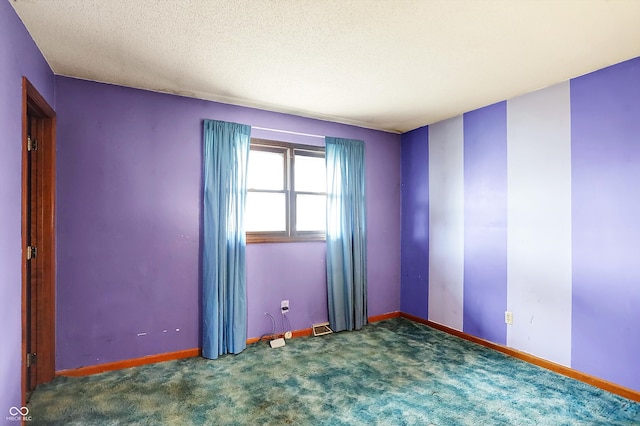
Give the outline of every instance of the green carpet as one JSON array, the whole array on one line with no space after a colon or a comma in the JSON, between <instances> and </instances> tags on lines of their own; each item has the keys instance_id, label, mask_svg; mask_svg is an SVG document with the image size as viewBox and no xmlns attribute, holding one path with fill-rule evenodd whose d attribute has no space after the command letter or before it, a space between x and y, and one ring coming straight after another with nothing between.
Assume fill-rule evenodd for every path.
<instances>
[{"instance_id":1,"label":"green carpet","mask_svg":"<svg viewBox=\"0 0 640 426\"><path fill-rule=\"evenodd\" d=\"M79 378L60 377L36 390L29 404L32 425L143 425L283 425L599 425L640 425L640 404L617 396L413 322L398 318L369 325L360 331L290 340L284 348L272 349L264 342L250 346L240 355L222 357L215 361L196 358L166 362Z\"/></svg>"}]
</instances>

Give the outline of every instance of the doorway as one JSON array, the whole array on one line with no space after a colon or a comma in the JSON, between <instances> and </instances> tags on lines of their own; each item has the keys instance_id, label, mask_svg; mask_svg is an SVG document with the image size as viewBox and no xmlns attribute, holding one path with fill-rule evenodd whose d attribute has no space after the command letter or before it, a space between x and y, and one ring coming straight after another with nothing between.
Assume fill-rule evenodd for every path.
<instances>
[{"instance_id":1,"label":"doorway","mask_svg":"<svg viewBox=\"0 0 640 426\"><path fill-rule=\"evenodd\" d=\"M55 374L55 127L56 123L55 112L27 79L23 76L22 129L22 242L22 385L23 405L25 405L32 390L38 385L52 380Z\"/></svg>"}]
</instances>

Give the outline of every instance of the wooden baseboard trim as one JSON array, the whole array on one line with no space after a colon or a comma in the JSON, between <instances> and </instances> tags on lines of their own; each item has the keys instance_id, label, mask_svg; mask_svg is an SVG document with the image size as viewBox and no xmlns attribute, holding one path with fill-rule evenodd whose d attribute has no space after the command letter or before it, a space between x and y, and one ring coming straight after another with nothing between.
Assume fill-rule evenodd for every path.
<instances>
[{"instance_id":1,"label":"wooden baseboard trim","mask_svg":"<svg viewBox=\"0 0 640 426\"><path fill-rule=\"evenodd\" d=\"M475 343L500 352L529 363L577 380L612 393L640 403L640 392L625 387L582 372L527 353L492 342L448 327L416 316L404 313L400 313L401 317L423 324L455 336Z\"/></svg>"},{"instance_id":2,"label":"wooden baseboard trim","mask_svg":"<svg viewBox=\"0 0 640 426\"><path fill-rule=\"evenodd\" d=\"M400 317L400 311L397 311L369 317L368 318L368 322L371 323L385 320L387 319ZM311 336L313 332L312 328L306 328L292 331L292 338ZM246 342L248 344L252 344L257 342L261 339L257 337L248 338ZM277 333L273 336L276 338L280 338L285 336L281 333Z\"/></svg>"},{"instance_id":3,"label":"wooden baseboard trim","mask_svg":"<svg viewBox=\"0 0 640 426\"><path fill-rule=\"evenodd\" d=\"M296 338L309 336L312 335L312 328L306 328L308 329L304 329L296 330L292 331L292 338ZM261 338L253 337L255 338L251 338L247 339L246 343L249 344L257 343L260 339ZM270 337L277 338L281 338L285 337L283 333L277 333L273 335L267 335Z\"/></svg>"},{"instance_id":4,"label":"wooden baseboard trim","mask_svg":"<svg viewBox=\"0 0 640 426\"><path fill-rule=\"evenodd\" d=\"M149 364L198 356L201 354L200 348L193 348L184 350L154 355L102 364L71 369L61 370L56 372L56 376L78 377L102 373L107 371L111 371Z\"/></svg>"},{"instance_id":5,"label":"wooden baseboard trim","mask_svg":"<svg viewBox=\"0 0 640 426\"><path fill-rule=\"evenodd\" d=\"M368 317L368 323L372 323L389 319L394 318L400 317L400 311L393 311L395 312L391 312L379 315L373 316Z\"/></svg>"},{"instance_id":6,"label":"wooden baseboard trim","mask_svg":"<svg viewBox=\"0 0 640 426\"><path fill-rule=\"evenodd\" d=\"M305 337L310 336L314 333L313 332L312 328L305 328L307 329L295 330L292 332L293 338Z\"/></svg>"}]
</instances>

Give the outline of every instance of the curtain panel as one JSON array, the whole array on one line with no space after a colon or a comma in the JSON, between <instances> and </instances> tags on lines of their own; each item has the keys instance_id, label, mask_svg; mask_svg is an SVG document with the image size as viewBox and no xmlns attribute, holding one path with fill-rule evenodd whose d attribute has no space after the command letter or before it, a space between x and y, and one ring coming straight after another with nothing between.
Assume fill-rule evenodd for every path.
<instances>
[{"instance_id":1,"label":"curtain panel","mask_svg":"<svg viewBox=\"0 0 640 426\"><path fill-rule=\"evenodd\" d=\"M203 213L204 219L203 252L202 314L203 328L202 353L203 357L217 359L219 355L230 353L239 354L246 346L247 309L246 304L246 266L245 262L246 240L244 229L244 220L247 186L247 171L250 141L250 126L220 121L204 120L204 147L203 151L204 171L204 197Z\"/></svg>"},{"instance_id":2,"label":"curtain panel","mask_svg":"<svg viewBox=\"0 0 640 426\"><path fill-rule=\"evenodd\" d=\"M329 319L331 327L334 331L359 329L367 323L367 271L365 175L365 145L363 141L326 137L327 209L327 276Z\"/></svg>"}]
</instances>

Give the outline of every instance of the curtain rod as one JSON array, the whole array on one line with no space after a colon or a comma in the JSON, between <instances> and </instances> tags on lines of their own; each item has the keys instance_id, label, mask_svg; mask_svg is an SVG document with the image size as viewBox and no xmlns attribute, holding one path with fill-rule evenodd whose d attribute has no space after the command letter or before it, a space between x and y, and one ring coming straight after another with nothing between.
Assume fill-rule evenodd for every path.
<instances>
[{"instance_id":1,"label":"curtain rod","mask_svg":"<svg viewBox=\"0 0 640 426\"><path fill-rule=\"evenodd\" d=\"M291 131L276 129L260 127L256 126L252 126L252 129L267 131L274 132L283 133L301 136L320 138L324 139L325 137L326 136L313 134L296 132L295 131Z\"/></svg>"}]
</instances>

